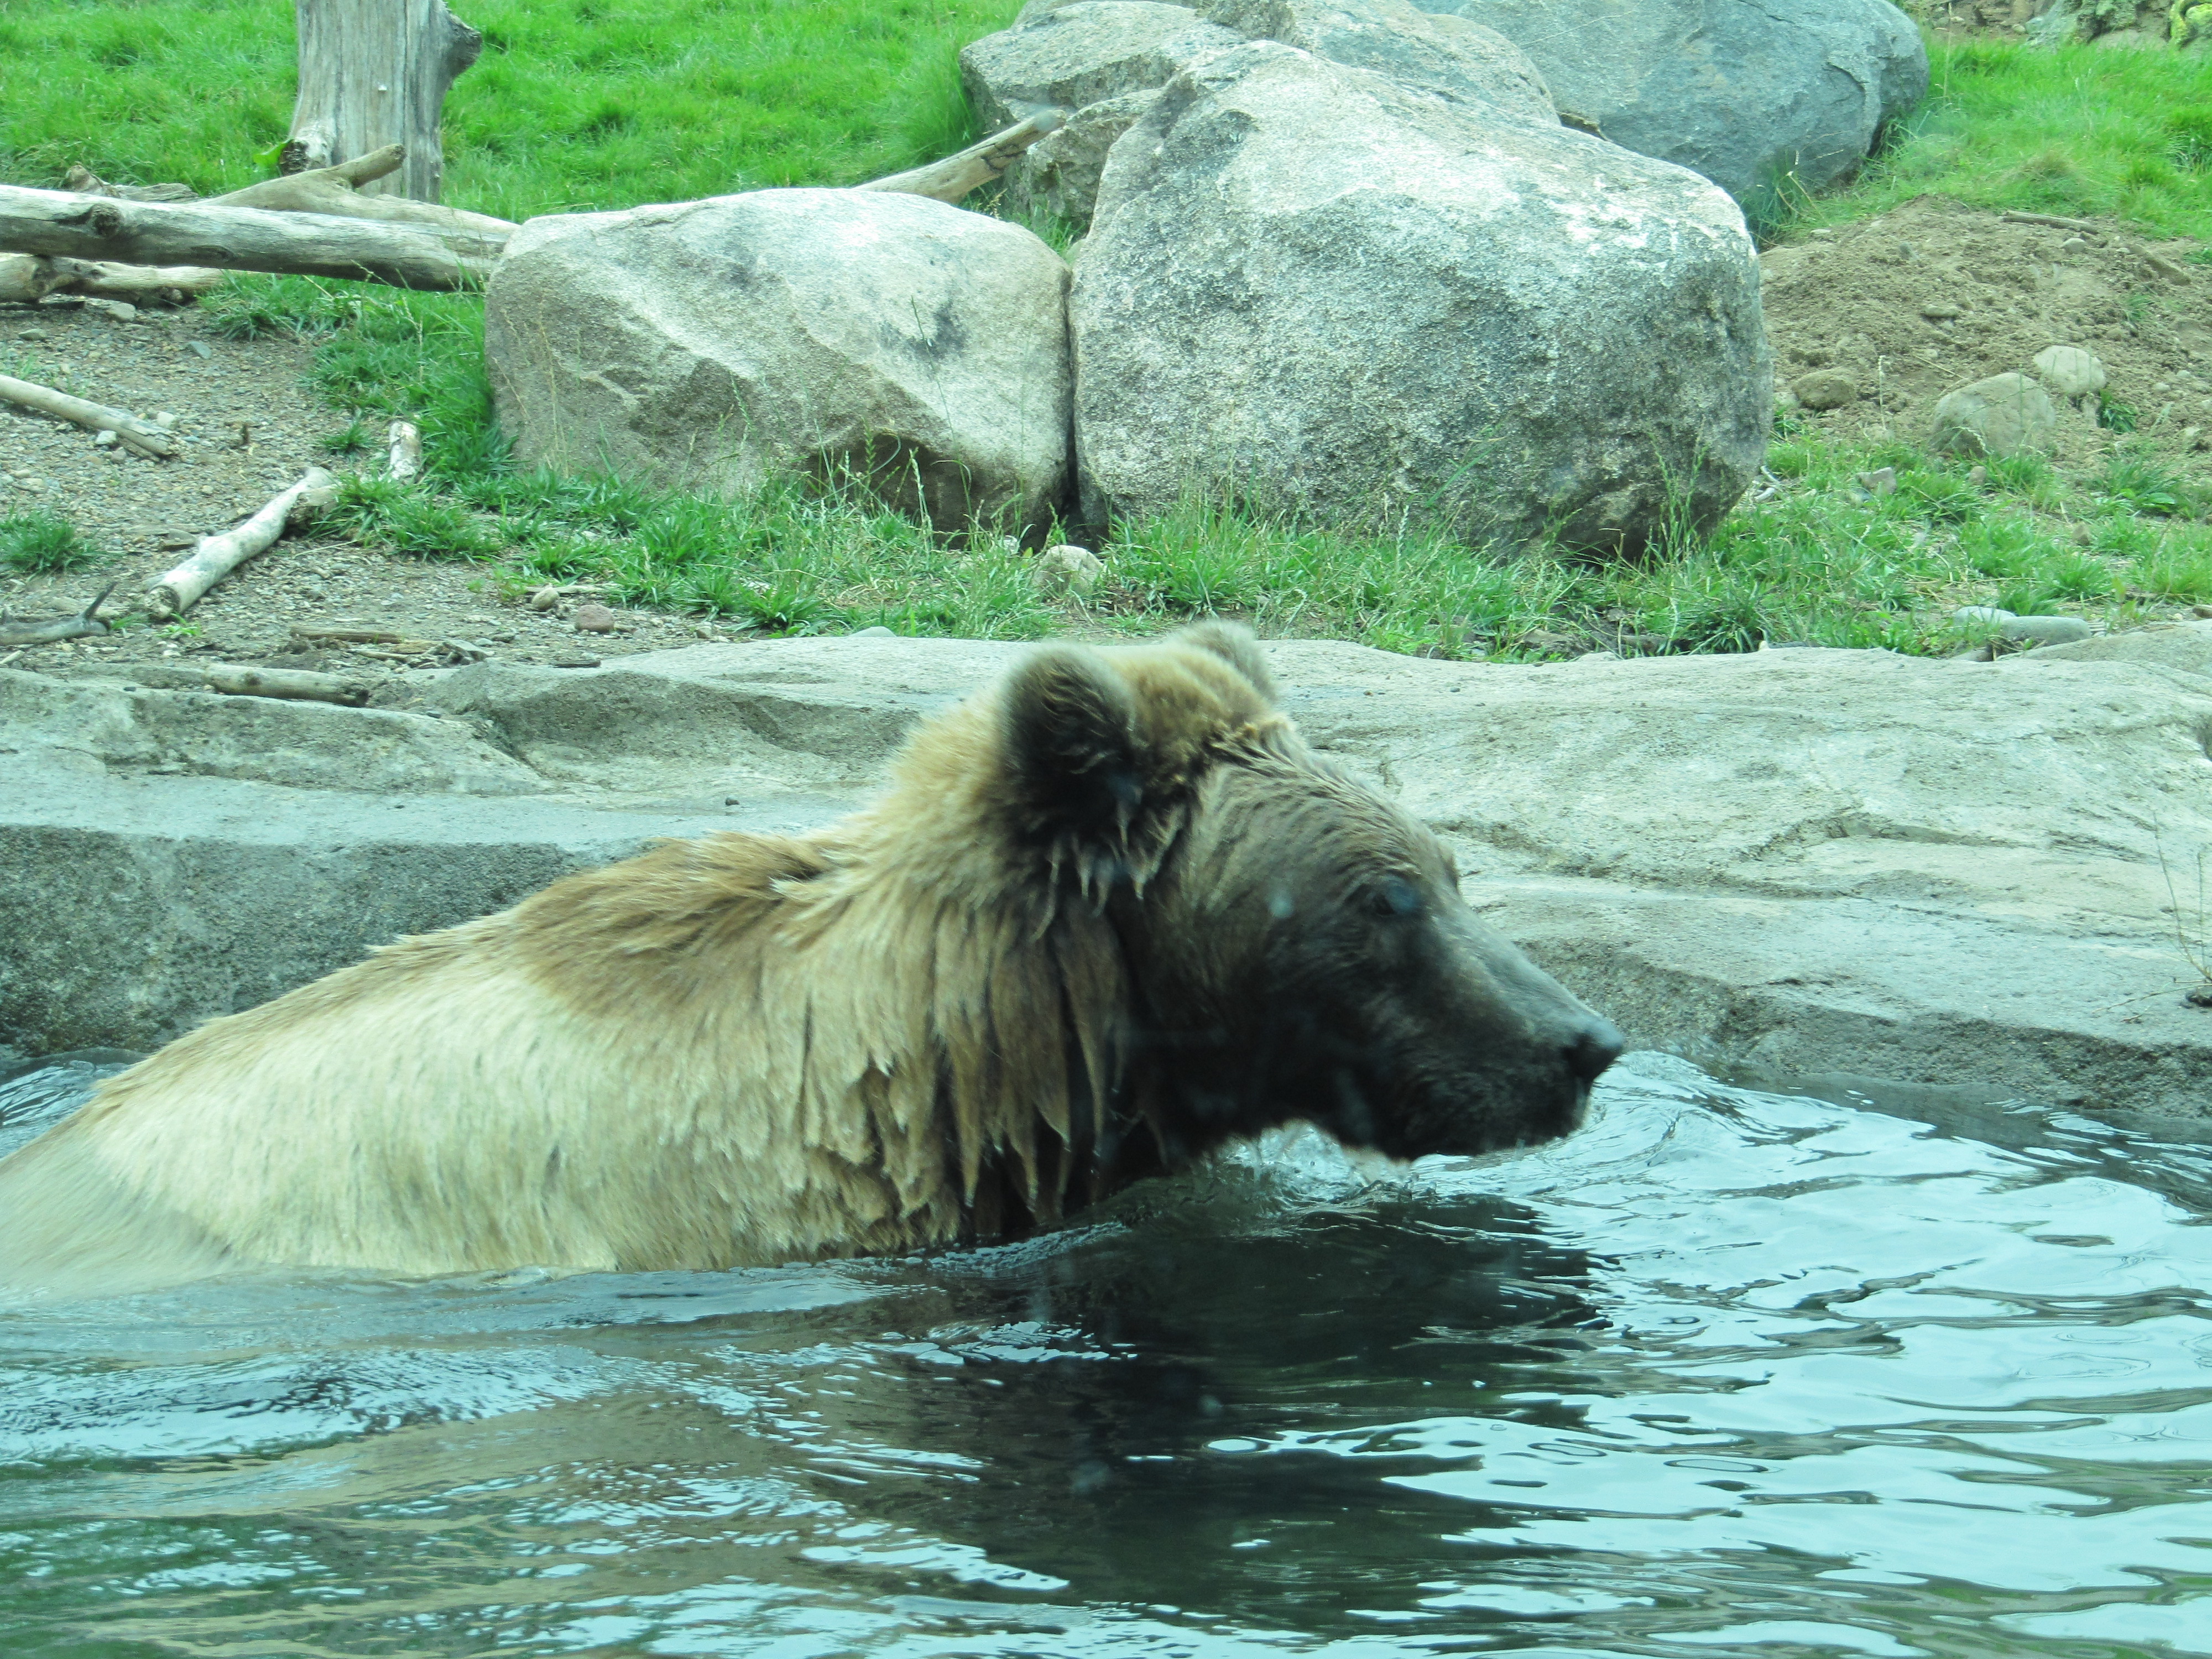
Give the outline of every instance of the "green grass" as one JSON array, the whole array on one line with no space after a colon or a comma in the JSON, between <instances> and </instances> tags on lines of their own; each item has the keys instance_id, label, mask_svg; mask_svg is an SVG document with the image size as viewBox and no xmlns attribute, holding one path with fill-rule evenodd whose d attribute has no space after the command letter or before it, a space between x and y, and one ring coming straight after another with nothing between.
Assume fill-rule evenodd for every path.
<instances>
[{"instance_id":1,"label":"green grass","mask_svg":"<svg viewBox=\"0 0 2212 1659\"><path fill-rule=\"evenodd\" d=\"M1901 444L1853 450L1784 433L1755 495L1705 540L1678 540L1632 565L1472 549L1417 530L1367 538L1243 516L1194 496L1169 513L1120 525L1102 549L1109 577L1086 607L1046 605L1030 589L1027 561L987 537L963 549L845 489L781 482L739 503L664 494L623 478L564 477L516 467L491 419L477 299L301 279L240 276L205 306L216 327L237 337L288 331L314 342L313 383L350 422L325 447L374 464L383 419L404 415L423 427L427 477L412 487L355 479L338 516L365 544L398 556L479 561L513 593L545 581L593 581L622 603L675 607L778 634L888 625L901 632L1027 638L1050 632L1141 633L1200 615L1238 615L1271 635L1332 635L1437 656L1540 659L1598 647L1633 654L1753 649L1765 641L1942 652L1977 637L1948 618L1960 605L2079 611L2113 623L2212 599L2207 480L2131 437L2096 475L2063 478L2037 459L1996 462L1982 478ZM850 183L947 153L974 131L951 64L958 44L1008 21L1018 0L861 6L845 0L577 0L529 4L468 5L489 46L447 101L448 200L507 216L679 199L766 185ZM1935 91L1848 191L1780 204L1783 229L1858 220L1928 191L1993 208L2124 217L2153 234L2212 237L2212 61L1982 43L1931 48ZM74 161L111 178L222 190L248 181L283 133L290 103L291 10L278 0L0 0L0 177L50 184ZM1857 476L1887 465L1898 473L1894 494L1871 495ZM2106 426L2127 434L2130 411L2109 405Z\"/></svg>"},{"instance_id":2,"label":"green grass","mask_svg":"<svg viewBox=\"0 0 2212 1659\"><path fill-rule=\"evenodd\" d=\"M930 160L969 142L972 123L952 65L959 46L1010 21L1020 0L474 0L459 12L486 37L483 57L456 82L444 108L448 201L506 217L691 198L775 185L848 185ZM55 185L73 162L116 181L183 181L204 195L237 188L274 169L258 159L285 138L295 82L293 8L283 0L0 0L0 178L16 184Z\"/></svg>"},{"instance_id":3,"label":"green grass","mask_svg":"<svg viewBox=\"0 0 2212 1659\"><path fill-rule=\"evenodd\" d=\"M27 574L62 573L80 569L100 562L106 556L102 550L87 539L68 520L48 510L40 510L0 518L0 566Z\"/></svg>"},{"instance_id":4,"label":"green grass","mask_svg":"<svg viewBox=\"0 0 2212 1659\"><path fill-rule=\"evenodd\" d=\"M1983 208L2126 219L2157 237L2212 238L2212 56L2170 52L2115 52L2080 44L2048 48L1977 40L1929 45L1929 96L1888 134L1884 147L1848 191L1761 204L1768 230L1839 225L1876 215L1923 193L1939 192Z\"/></svg>"}]
</instances>

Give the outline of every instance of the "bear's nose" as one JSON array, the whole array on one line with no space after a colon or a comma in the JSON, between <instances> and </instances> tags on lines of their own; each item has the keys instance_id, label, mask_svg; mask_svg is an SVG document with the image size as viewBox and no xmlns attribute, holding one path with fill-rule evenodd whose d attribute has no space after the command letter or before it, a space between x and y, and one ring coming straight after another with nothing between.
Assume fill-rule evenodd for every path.
<instances>
[{"instance_id":1,"label":"bear's nose","mask_svg":"<svg viewBox=\"0 0 2212 1659\"><path fill-rule=\"evenodd\" d=\"M1565 1058L1571 1072L1583 1084L1591 1084L1619 1057L1625 1047L1624 1035L1611 1022L1600 1019L1583 1028L1566 1047Z\"/></svg>"}]
</instances>

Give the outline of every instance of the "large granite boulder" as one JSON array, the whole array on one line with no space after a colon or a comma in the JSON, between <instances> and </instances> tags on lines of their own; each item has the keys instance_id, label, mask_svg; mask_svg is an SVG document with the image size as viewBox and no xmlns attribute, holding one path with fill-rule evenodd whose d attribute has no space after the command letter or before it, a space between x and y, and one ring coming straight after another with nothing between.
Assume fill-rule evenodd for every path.
<instances>
[{"instance_id":1,"label":"large granite boulder","mask_svg":"<svg viewBox=\"0 0 2212 1659\"><path fill-rule=\"evenodd\" d=\"M1156 88L1197 58L1237 44L1241 37L1206 21L1189 8L1142 0L1079 0L1025 13L1014 27L981 38L959 54L962 78L974 108L985 128L994 130L1018 121L1038 108L1055 106L1072 112L1132 91Z\"/></svg>"},{"instance_id":2,"label":"large granite boulder","mask_svg":"<svg viewBox=\"0 0 2212 1659\"><path fill-rule=\"evenodd\" d=\"M1747 203L1787 186L1814 191L1848 175L1864 161L1881 126L1918 103L1929 83L1925 49L1915 24L1887 0L1419 0L1425 9L1458 15L1489 27L1525 51L1544 76L1563 116L1595 125L1613 143L1692 168Z\"/></svg>"},{"instance_id":3,"label":"large granite boulder","mask_svg":"<svg viewBox=\"0 0 2212 1659\"><path fill-rule=\"evenodd\" d=\"M1200 10L1211 20L1249 39L1273 40L1347 66L1371 70L1406 88L1548 123L1558 114L1543 77L1520 48L1490 27L1450 14L1431 15L1406 0L1200 0Z\"/></svg>"},{"instance_id":4,"label":"large granite boulder","mask_svg":"<svg viewBox=\"0 0 2212 1659\"><path fill-rule=\"evenodd\" d=\"M1699 177L1553 123L1436 97L1279 44L1253 41L1179 75L1111 152L1071 301L1078 369L1076 447L1086 519L1163 511L1194 487L1345 528L1394 523L1409 511L1470 539L1530 540L1553 532L1568 545L1632 552L1669 518L1709 527L1736 501L1763 454L1772 392L1753 251L1735 204Z\"/></svg>"},{"instance_id":5,"label":"large granite boulder","mask_svg":"<svg viewBox=\"0 0 2212 1659\"><path fill-rule=\"evenodd\" d=\"M1061 502L1067 477L1071 369L1064 321L1066 266L1045 244L1023 228L917 196L862 191L778 190L618 212L539 216L513 237L485 295L486 357L501 422L523 461L642 476L661 484L743 495L783 470L861 477L894 504L952 530L977 520L1020 532L1043 526Z\"/></svg>"}]
</instances>

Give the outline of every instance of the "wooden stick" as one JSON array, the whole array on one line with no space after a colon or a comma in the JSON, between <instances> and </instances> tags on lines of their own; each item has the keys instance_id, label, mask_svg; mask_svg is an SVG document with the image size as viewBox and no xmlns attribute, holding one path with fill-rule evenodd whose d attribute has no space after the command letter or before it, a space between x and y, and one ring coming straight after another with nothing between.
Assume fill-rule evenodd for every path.
<instances>
[{"instance_id":1,"label":"wooden stick","mask_svg":"<svg viewBox=\"0 0 2212 1659\"><path fill-rule=\"evenodd\" d=\"M414 223L503 240L519 227L513 222L392 195L362 193L356 186L396 172L407 155L404 145L392 144L354 160L330 167L264 180L207 200L206 205L251 207L277 210L318 213L389 222Z\"/></svg>"},{"instance_id":2,"label":"wooden stick","mask_svg":"<svg viewBox=\"0 0 2212 1659\"><path fill-rule=\"evenodd\" d=\"M2100 228L2090 222L2077 219L2019 210L2006 210L2001 216L2002 222L2044 226L2092 234L2101 234Z\"/></svg>"},{"instance_id":3,"label":"wooden stick","mask_svg":"<svg viewBox=\"0 0 2212 1659\"><path fill-rule=\"evenodd\" d=\"M225 694L331 702L355 708L367 704L371 689L337 676L312 672L229 665L210 665L200 671L209 689Z\"/></svg>"},{"instance_id":4,"label":"wooden stick","mask_svg":"<svg viewBox=\"0 0 2212 1659\"><path fill-rule=\"evenodd\" d=\"M224 271L202 265L150 266L59 258L52 262L65 278L65 291L142 303L172 294L186 298L211 291L224 280Z\"/></svg>"},{"instance_id":5,"label":"wooden stick","mask_svg":"<svg viewBox=\"0 0 2212 1659\"><path fill-rule=\"evenodd\" d=\"M295 624L291 632L295 638L304 642L332 642L365 644L393 643L400 641L404 636L395 631L364 628L330 627Z\"/></svg>"},{"instance_id":6,"label":"wooden stick","mask_svg":"<svg viewBox=\"0 0 2212 1659\"><path fill-rule=\"evenodd\" d=\"M387 432L387 476L396 481L408 481L418 477L422 470L422 441L419 429L414 423L404 421L395 421L390 423Z\"/></svg>"},{"instance_id":7,"label":"wooden stick","mask_svg":"<svg viewBox=\"0 0 2212 1659\"><path fill-rule=\"evenodd\" d=\"M118 441L144 456L164 459L177 453L177 442L170 434L123 410L91 403L46 387L0 375L0 399L74 422L92 431L113 430Z\"/></svg>"},{"instance_id":8,"label":"wooden stick","mask_svg":"<svg viewBox=\"0 0 2212 1659\"><path fill-rule=\"evenodd\" d=\"M240 565L264 550L282 537L295 514L303 517L327 504L335 495L336 476L320 468L311 468L300 480L278 495L246 520L228 532L202 539L191 556L165 574L148 593L149 611L159 621L182 616L211 587Z\"/></svg>"},{"instance_id":9,"label":"wooden stick","mask_svg":"<svg viewBox=\"0 0 2212 1659\"><path fill-rule=\"evenodd\" d=\"M1025 149L1065 124L1065 114L1058 109L1046 109L940 161L856 186L861 190L915 194L957 204L974 190L1000 178Z\"/></svg>"},{"instance_id":10,"label":"wooden stick","mask_svg":"<svg viewBox=\"0 0 2212 1659\"><path fill-rule=\"evenodd\" d=\"M112 580L82 611L72 616L51 618L42 622L17 623L0 621L0 647L51 643L110 631L112 625L96 614L118 583Z\"/></svg>"},{"instance_id":11,"label":"wooden stick","mask_svg":"<svg viewBox=\"0 0 2212 1659\"><path fill-rule=\"evenodd\" d=\"M371 280L416 289L450 289L474 285L486 276L504 246L505 237L420 224L376 222L329 214L271 210L248 207L130 203L101 197L0 186L0 250L156 265L174 262L219 268Z\"/></svg>"}]
</instances>

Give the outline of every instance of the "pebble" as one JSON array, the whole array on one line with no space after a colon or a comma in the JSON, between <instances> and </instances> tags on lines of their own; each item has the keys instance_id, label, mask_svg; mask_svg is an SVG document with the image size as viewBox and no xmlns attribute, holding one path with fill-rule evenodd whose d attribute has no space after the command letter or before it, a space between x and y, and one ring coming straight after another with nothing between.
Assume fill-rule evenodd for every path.
<instances>
[{"instance_id":1,"label":"pebble","mask_svg":"<svg viewBox=\"0 0 2212 1659\"><path fill-rule=\"evenodd\" d=\"M611 609L601 604L592 603L578 606L572 617L572 624L577 631L604 634L613 632L617 624L617 616Z\"/></svg>"},{"instance_id":2,"label":"pebble","mask_svg":"<svg viewBox=\"0 0 2212 1659\"><path fill-rule=\"evenodd\" d=\"M1079 599L1090 597L1105 574L1105 566L1091 550L1076 544L1062 544L1046 549L1039 556L1030 573L1031 586L1042 596L1072 595Z\"/></svg>"},{"instance_id":3,"label":"pebble","mask_svg":"<svg viewBox=\"0 0 2212 1659\"><path fill-rule=\"evenodd\" d=\"M1940 321L1955 319L1962 314L1962 307L1951 301L1936 300L1923 303L1920 308L1921 317L1931 321Z\"/></svg>"},{"instance_id":4,"label":"pebble","mask_svg":"<svg viewBox=\"0 0 2212 1659\"><path fill-rule=\"evenodd\" d=\"M1802 404L1813 410L1826 410L1844 407L1856 401L1860 394L1857 384L1849 374L1836 369L1819 369L1799 377L1790 388Z\"/></svg>"},{"instance_id":5,"label":"pebble","mask_svg":"<svg viewBox=\"0 0 2212 1659\"><path fill-rule=\"evenodd\" d=\"M2049 347L2038 353L2032 363L2036 374L2052 393L2070 399L2083 398L2102 389L2107 383L2107 374L2100 361L2090 351L2075 346L2061 344Z\"/></svg>"},{"instance_id":6,"label":"pebble","mask_svg":"<svg viewBox=\"0 0 2212 1659\"><path fill-rule=\"evenodd\" d=\"M1897 474L1894 466L1886 466L1880 469L1857 474L1857 483L1871 495L1877 497L1893 495L1897 488Z\"/></svg>"}]
</instances>

